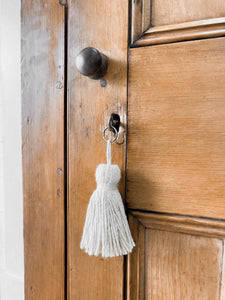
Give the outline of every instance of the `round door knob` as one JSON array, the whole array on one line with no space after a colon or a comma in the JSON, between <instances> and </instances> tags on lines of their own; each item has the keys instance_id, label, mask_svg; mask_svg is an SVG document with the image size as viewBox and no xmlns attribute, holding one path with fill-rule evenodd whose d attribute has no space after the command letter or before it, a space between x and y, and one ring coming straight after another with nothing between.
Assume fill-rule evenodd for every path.
<instances>
[{"instance_id":1,"label":"round door knob","mask_svg":"<svg viewBox=\"0 0 225 300\"><path fill-rule=\"evenodd\" d=\"M80 51L80 53L76 56L76 60L75 62L77 70L82 74L89 77L93 79L98 79L103 77L106 73L108 66L108 61L106 57L96 49L92 47L87 47Z\"/></svg>"}]
</instances>

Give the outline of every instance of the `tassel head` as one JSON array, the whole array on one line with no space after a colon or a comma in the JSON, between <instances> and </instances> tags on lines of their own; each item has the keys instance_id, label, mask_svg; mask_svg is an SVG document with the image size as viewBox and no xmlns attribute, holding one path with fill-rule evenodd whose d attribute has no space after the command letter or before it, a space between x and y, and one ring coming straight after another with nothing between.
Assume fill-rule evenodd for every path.
<instances>
[{"instance_id":1,"label":"tassel head","mask_svg":"<svg viewBox=\"0 0 225 300\"><path fill-rule=\"evenodd\" d=\"M120 168L116 165L105 164L101 164L97 167L95 177L96 177L97 187L99 188L103 188L103 190L106 186L110 191L110 187L113 191L114 190L117 188L118 181L119 182L121 177L121 173Z\"/></svg>"}]
</instances>

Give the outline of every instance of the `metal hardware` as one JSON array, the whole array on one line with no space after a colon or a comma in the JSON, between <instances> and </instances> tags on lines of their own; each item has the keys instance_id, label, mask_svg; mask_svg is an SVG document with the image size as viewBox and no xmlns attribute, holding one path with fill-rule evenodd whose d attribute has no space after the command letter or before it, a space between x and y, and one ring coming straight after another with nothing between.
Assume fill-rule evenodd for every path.
<instances>
[{"instance_id":1,"label":"metal hardware","mask_svg":"<svg viewBox=\"0 0 225 300\"><path fill-rule=\"evenodd\" d=\"M80 51L80 52L76 57L76 59L75 64L78 71L85 76L87 76L92 79L98 79L103 77L106 73L108 66L108 61L106 57L106 56L101 53L96 49L92 47L87 47Z\"/></svg>"},{"instance_id":2,"label":"metal hardware","mask_svg":"<svg viewBox=\"0 0 225 300\"><path fill-rule=\"evenodd\" d=\"M59 0L60 5L65 6L67 6L67 0Z\"/></svg>"},{"instance_id":3,"label":"metal hardware","mask_svg":"<svg viewBox=\"0 0 225 300\"><path fill-rule=\"evenodd\" d=\"M116 140L116 143L119 145L123 145L125 142L125 131L123 126L122 125L119 127L123 127L123 129L120 133L120 131L118 132L118 136ZM123 134L122 139L120 139L121 134Z\"/></svg>"},{"instance_id":4,"label":"metal hardware","mask_svg":"<svg viewBox=\"0 0 225 300\"><path fill-rule=\"evenodd\" d=\"M106 87L106 83L107 84L105 79L101 79L100 82L100 86L102 87Z\"/></svg>"},{"instance_id":5,"label":"metal hardware","mask_svg":"<svg viewBox=\"0 0 225 300\"><path fill-rule=\"evenodd\" d=\"M58 168L57 171L58 175L62 175L63 173L63 172L62 168Z\"/></svg>"},{"instance_id":6,"label":"metal hardware","mask_svg":"<svg viewBox=\"0 0 225 300\"><path fill-rule=\"evenodd\" d=\"M108 125L103 131L103 139L106 141L108 141L107 137L106 139L106 133L107 131L111 132L114 136L110 141L112 143L116 142L119 145L123 145L125 141L125 134L124 127L121 123L120 121L120 117L118 114L112 113L109 118L108 121ZM120 133L123 133L123 137L122 141L119 141ZM121 132L120 128L124 128L123 129Z\"/></svg>"},{"instance_id":7,"label":"metal hardware","mask_svg":"<svg viewBox=\"0 0 225 300\"><path fill-rule=\"evenodd\" d=\"M106 139L106 132L107 130L112 131L113 131L115 135L113 139L111 140L110 141L112 143L113 143L117 140L118 136L118 132L114 126L109 127L108 125L104 130L103 133L103 139L106 141L108 141L107 137Z\"/></svg>"},{"instance_id":8,"label":"metal hardware","mask_svg":"<svg viewBox=\"0 0 225 300\"><path fill-rule=\"evenodd\" d=\"M111 128L115 127L117 131L118 132L119 132L120 122L120 116L118 114L112 113L109 118L108 125L109 126L109 130L111 130L110 127Z\"/></svg>"}]
</instances>

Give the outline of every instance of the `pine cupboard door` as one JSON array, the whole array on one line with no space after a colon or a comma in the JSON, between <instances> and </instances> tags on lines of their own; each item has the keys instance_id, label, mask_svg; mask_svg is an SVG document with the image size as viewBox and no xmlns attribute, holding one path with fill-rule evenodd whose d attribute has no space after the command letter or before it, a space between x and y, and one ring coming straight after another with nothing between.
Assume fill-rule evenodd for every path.
<instances>
[{"instance_id":1,"label":"pine cupboard door","mask_svg":"<svg viewBox=\"0 0 225 300\"><path fill-rule=\"evenodd\" d=\"M136 245L135 251L128 257L127 270L127 299L176 300L184 299L207 300L225 299L224 277L225 197L225 40L225 1L136 1L131 3L131 36L132 42L129 53L128 108L127 184L126 203L129 210L129 219Z\"/></svg>"},{"instance_id":2,"label":"pine cupboard door","mask_svg":"<svg viewBox=\"0 0 225 300\"><path fill-rule=\"evenodd\" d=\"M208 300L225 299L224 256L225 218L225 40L225 2L220 0L212 1L153 1L148 0L126 1L70 0L68 7L68 88L68 168L67 255L68 259L67 278L68 299L118 300L123 299L134 300ZM104 161L106 145L102 140L102 131L106 125L109 115L113 112L118 113L127 129L127 143L122 146L113 145L113 162L121 166L122 178L119 188L124 197L132 232L136 245L133 252L126 258L120 257L106 260L99 257L90 257L79 249L88 200L96 185L94 175L97 164ZM100 80L92 80L79 74L75 67L75 57L80 50L88 46L94 46L109 58L109 68L105 77L106 85L101 85Z\"/></svg>"},{"instance_id":3,"label":"pine cupboard door","mask_svg":"<svg viewBox=\"0 0 225 300\"><path fill-rule=\"evenodd\" d=\"M24 208L25 292L25 299L40 300L219 300L225 299L225 255L224 251L225 219L225 2L221 0L139 0L125 1L75 0L46 1L23 0L21 5L22 67L23 162ZM106 145L101 137L110 113L118 113L126 131L125 143L121 145L113 144L112 153L113 163L118 164L122 172L119 188L124 200L133 237L136 245L132 253L126 257L106 259L91 257L79 249L87 206L91 195L96 186L94 173L97 165L105 161ZM105 81L93 80L80 74L75 68L75 59L79 50L92 45L107 56L109 63Z\"/></svg>"}]
</instances>

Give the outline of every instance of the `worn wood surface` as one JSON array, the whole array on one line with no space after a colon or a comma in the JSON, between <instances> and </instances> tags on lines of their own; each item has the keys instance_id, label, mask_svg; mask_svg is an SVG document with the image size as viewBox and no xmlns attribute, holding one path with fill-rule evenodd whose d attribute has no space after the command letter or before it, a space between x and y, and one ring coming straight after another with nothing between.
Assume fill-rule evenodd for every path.
<instances>
[{"instance_id":1,"label":"worn wood surface","mask_svg":"<svg viewBox=\"0 0 225 300\"><path fill-rule=\"evenodd\" d=\"M65 244L64 235L64 114L64 9L57 1L30 1L22 1L22 87L23 145L23 182L24 204L24 239L25 261L25 300L33 299L42 300L65 300L64 285L65 268L64 251Z\"/></svg>"},{"instance_id":2,"label":"worn wood surface","mask_svg":"<svg viewBox=\"0 0 225 300\"><path fill-rule=\"evenodd\" d=\"M90 257L80 249L80 243L87 207L90 197L96 186L95 177L95 171L98 164L106 162L106 144L102 138L102 132L107 124L108 118L112 112L119 113L122 121L126 125L127 64L127 42L128 20L128 1L75 0L69 2L69 48L68 81L69 98L68 111L68 230L68 299L97 300L118 300L123 299L123 257L119 257L105 260L100 257ZM79 74L75 67L75 58L81 49L88 46L93 46L109 58L109 67L105 78L107 87L100 87L100 80L93 80ZM124 196L124 189L125 143L122 147L113 143L112 150L112 162L117 164L121 167L122 175L120 190Z\"/></svg>"},{"instance_id":3,"label":"worn wood surface","mask_svg":"<svg viewBox=\"0 0 225 300\"><path fill-rule=\"evenodd\" d=\"M158 300L178 300L182 299L215 300L220 299L220 288L222 269L221 260L222 262L223 241L217 239L183 234L179 233L148 229L146 232L145 273L145 299Z\"/></svg>"},{"instance_id":4,"label":"worn wood surface","mask_svg":"<svg viewBox=\"0 0 225 300\"><path fill-rule=\"evenodd\" d=\"M225 219L225 102L224 98L225 90L225 59L224 53L225 49L225 38L213 39L140 48L133 48L130 52L129 83L129 103L128 107L129 129L128 150L127 201L129 208L146 210Z\"/></svg>"}]
</instances>

